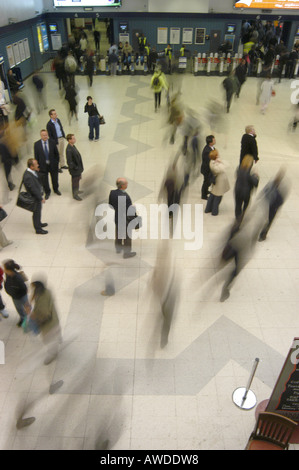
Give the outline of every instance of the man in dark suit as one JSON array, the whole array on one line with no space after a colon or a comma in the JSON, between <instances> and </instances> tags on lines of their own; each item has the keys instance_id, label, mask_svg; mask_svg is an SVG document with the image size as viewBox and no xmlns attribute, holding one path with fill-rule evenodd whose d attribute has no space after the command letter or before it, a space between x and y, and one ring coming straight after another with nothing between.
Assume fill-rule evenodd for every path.
<instances>
[{"instance_id":1,"label":"man in dark suit","mask_svg":"<svg viewBox=\"0 0 299 470\"><path fill-rule=\"evenodd\" d=\"M66 138L68 142L66 149L66 155L69 172L72 178L72 188L73 198L78 201L82 201L81 197L79 197L79 183L84 169L81 155L75 145L76 141L74 134L68 134Z\"/></svg>"},{"instance_id":2,"label":"man in dark suit","mask_svg":"<svg viewBox=\"0 0 299 470\"><path fill-rule=\"evenodd\" d=\"M202 186L201 192L202 196L201 198L205 200L207 200L208 197L209 187L211 183L210 178L210 160L209 155L211 151L215 149L216 140L214 136L210 135L206 137L206 145L203 150L202 154L202 158L201 173L203 174L204 180Z\"/></svg>"},{"instance_id":3,"label":"man in dark suit","mask_svg":"<svg viewBox=\"0 0 299 470\"><path fill-rule=\"evenodd\" d=\"M65 135L64 130L62 124L60 120L57 116L56 110L52 108L49 112L50 119L47 124L46 128L50 139L54 140L57 146L59 154L59 172L62 173L62 169L67 169L65 162L64 152L65 140Z\"/></svg>"},{"instance_id":4,"label":"man in dark suit","mask_svg":"<svg viewBox=\"0 0 299 470\"><path fill-rule=\"evenodd\" d=\"M49 139L48 132L44 129L40 131L41 139L34 143L34 158L38 161L40 178L42 184L45 192L45 198L48 199L51 192L49 184L49 180L48 176L50 172L53 189L56 194L60 196L61 192L59 191L58 176L59 157L59 153L56 145L53 140Z\"/></svg>"},{"instance_id":5,"label":"man in dark suit","mask_svg":"<svg viewBox=\"0 0 299 470\"><path fill-rule=\"evenodd\" d=\"M116 182L117 189L111 191L109 197L109 203L115 211L115 248L117 253L121 253L122 249L124 250L123 257L128 258L135 256L136 252L131 252L132 246L132 242L131 233L128 232L128 225L130 221L127 216L128 207L132 206L132 202L130 196L126 192L128 184L127 180L124 178L118 178ZM119 211L119 205L122 208Z\"/></svg>"},{"instance_id":6,"label":"man in dark suit","mask_svg":"<svg viewBox=\"0 0 299 470\"><path fill-rule=\"evenodd\" d=\"M241 144L240 161L240 165L245 155L251 155L256 163L259 159L258 154L258 149L256 139L256 134L255 129L253 125L248 125L245 129L245 133L242 137Z\"/></svg>"},{"instance_id":7,"label":"man in dark suit","mask_svg":"<svg viewBox=\"0 0 299 470\"><path fill-rule=\"evenodd\" d=\"M46 202L43 196L43 189L38 177L39 166L36 159L30 158L27 162L27 168L23 176L23 181L26 191L36 200L35 209L33 213L33 225L37 234L47 234L48 232L42 228L45 227L49 224L45 223L41 223L41 217L42 203Z\"/></svg>"}]
</instances>

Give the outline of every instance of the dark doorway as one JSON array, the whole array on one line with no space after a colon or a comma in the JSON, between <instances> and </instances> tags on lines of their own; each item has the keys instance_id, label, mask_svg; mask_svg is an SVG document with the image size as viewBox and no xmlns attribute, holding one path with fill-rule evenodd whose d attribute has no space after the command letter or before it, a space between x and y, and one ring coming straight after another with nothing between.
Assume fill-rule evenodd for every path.
<instances>
[{"instance_id":1,"label":"dark doorway","mask_svg":"<svg viewBox=\"0 0 299 470\"><path fill-rule=\"evenodd\" d=\"M290 38L290 34L292 25L292 22L288 21L284 22L283 21L283 26L282 30L281 39L284 43L286 47L287 47L290 51L293 46L293 38Z\"/></svg>"}]
</instances>

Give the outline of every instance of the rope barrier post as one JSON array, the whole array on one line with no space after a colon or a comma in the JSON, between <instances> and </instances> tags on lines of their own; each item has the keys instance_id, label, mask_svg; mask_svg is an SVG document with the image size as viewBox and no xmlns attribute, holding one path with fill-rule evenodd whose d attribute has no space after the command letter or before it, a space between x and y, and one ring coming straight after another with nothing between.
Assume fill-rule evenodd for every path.
<instances>
[{"instance_id":1,"label":"rope barrier post","mask_svg":"<svg viewBox=\"0 0 299 470\"><path fill-rule=\"evenodd\" d=\"M235 390L232 397L235 404L237 406L242 409L248 410L254 408L257 402L255 394L250 390L250 387L252 382L259 362L259 358L256 358L254 362L253 368L246 387L240 387Z\"/></svg>"}]
</instances>

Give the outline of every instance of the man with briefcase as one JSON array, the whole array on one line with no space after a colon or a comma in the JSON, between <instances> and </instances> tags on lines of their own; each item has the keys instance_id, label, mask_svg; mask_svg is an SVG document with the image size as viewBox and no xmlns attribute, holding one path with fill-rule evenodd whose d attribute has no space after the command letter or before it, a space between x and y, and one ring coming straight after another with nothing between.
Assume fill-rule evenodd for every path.
<instances>
[{"instance_id":1,"label":"man with briefcase","mask_svg":"<svg viewBox=\"0 0 299 470\"><path fill-rule=\"evenodd\" d=\"M39 166L37 160L33 158L29 158L27 162L27 168L23 176L23 183L25 187L27 192L31 197L34 202L33 210L33 214L32 221L33 219L33 224L36 234L46 234L49 232L42 228L48 225L45 223L41 223L41 217L42 205L45 201L43 194L43 189L38 177Z\"/></svg>"}]
</instances>

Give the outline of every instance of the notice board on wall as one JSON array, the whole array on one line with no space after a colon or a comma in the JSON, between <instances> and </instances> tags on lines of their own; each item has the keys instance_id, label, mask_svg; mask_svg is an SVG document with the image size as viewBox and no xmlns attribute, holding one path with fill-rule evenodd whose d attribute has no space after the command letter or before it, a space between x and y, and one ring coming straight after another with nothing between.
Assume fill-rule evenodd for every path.
<instances>
[{"instance_id":1,"label":"notice board on wall","mask_svg":"<svg viewBox=\"0 0 299 470\"><path fill-rule=\"evenodd\" d=\"M195 28L195 44L199 44L204 45L205 43L206 29L204 28Z\"/></svg>"},{"instance_id":2,"label":"notice board on wall","mask_svg":"<svg viewBox=\"0 0 299 470\"><path fill-rule=\"evenodd\" d=\"M160 44L167 44L168 30L168 28L166 27L158 27L157 30L157 43Z\"/></svg>"},{"instance_id":3,"label":"notice board on wall","mask_svg":"<svg viewBox=\"0 0 299 470\"><path fill-rule=\"evenodd\" d=\"M278 413L291 419L294 421L299 422L299 338L294 338L293 342L280 373L265 411Z\"/></svg>"}]
</instances>

